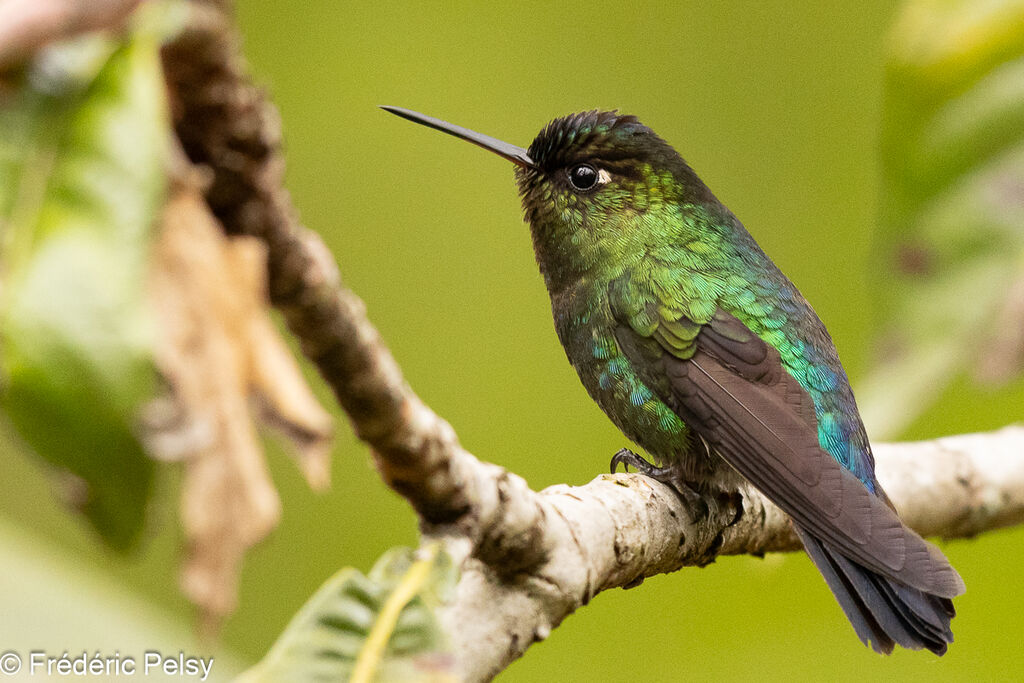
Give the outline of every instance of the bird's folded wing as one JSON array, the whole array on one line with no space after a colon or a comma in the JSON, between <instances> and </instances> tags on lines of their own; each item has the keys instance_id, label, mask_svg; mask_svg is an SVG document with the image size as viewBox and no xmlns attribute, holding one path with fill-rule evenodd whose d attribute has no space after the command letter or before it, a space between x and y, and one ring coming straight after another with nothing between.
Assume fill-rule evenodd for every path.
<instances>
[{"instance_id":1,"label":"bird's folded wing","mask_svg":"<svg viewBox=\"0 0 1024 683\"><path fill-rule=\"evenodd\" d=\"M782 366L779 353L733 316L720 310L701 329L690 346L681 354L671 329L689 329L693 321L684 320L665 321L644 345L648 353L629 359L663 375L655 385L670 395L661 398L697 433L704 438L723 459L814 536L831 545L845 557L907 585L944 598L962 594L963 582L939 550L905 526L883 498L871 493L863 483L820 446L813 401L807 391ZM639 340L621 337L638 334L627 326L620 328L620 345L628 356L637 351ZM651 367L650 344L655 339L664 352L656 369Z\"/></svg>"}]
</instances>

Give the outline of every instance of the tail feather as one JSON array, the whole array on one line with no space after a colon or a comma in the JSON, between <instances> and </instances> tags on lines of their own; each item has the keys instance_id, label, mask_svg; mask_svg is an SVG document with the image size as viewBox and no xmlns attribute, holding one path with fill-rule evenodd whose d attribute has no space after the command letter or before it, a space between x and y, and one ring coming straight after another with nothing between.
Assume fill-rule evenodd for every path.
<instances>
[{"instance_id":1,"label":"tail feather","mask_svg":"<svg viewBox=\"0 0 1024 683\"><path fill-rule=\"evenodd\" d=\"M883 654L891 654L895 644L878 623L857 592L840 569L826 552L820 542L797 528L808 554L825 579L861 641L865 644L869 644L874 650Z\"/></svg>"},{"instance_id":2,"label":"tail feather","mask_svg":"<svg viewBox=\"0 0 1024 683\"><path fill-rule=\"evenodd\" d=\"M797 531L811 559L822 574L860 639L879 653L890 654L896 644L909 649L927 649L942 656L953 639L949 621L956 615L951 600L911 588L879 574L850 560L797 525Z\"/></svg>"},{"instance_id":3,"label":"tail feather","mask_svg":"<svg viewBox=\"0 0 1024 683\"><path fill-rule=\"evenodd\" d=\"M884 592L890 605L906 605L905 615L918 632L930 634L934 639L943 643L952 642L953 636L950 626L950 621L956 614L950 599L937 597L886 579L876 575L876 583Z\"/></svg>"}]
</instances>

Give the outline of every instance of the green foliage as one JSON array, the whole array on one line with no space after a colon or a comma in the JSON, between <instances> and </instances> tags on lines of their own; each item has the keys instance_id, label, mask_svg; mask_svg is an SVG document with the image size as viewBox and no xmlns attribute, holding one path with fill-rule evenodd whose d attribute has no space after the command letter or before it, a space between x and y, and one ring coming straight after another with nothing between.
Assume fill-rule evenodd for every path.
<instances>
[{"instance_id":1,"label":"green foliage","mask_svg":"<svg viewBox=\"0 0 1024 683\"><path fill-rule=\"evenodd\" d=\"M1 407L23 440L37 453L81 480L73 498L105 540L117 548L128 547L140 533L153 470L132 430L139 405L153 391L152 328L145 306L145 280L151 228L162 197L167 125L158 38L152 31L139 31L120 43L92 36L43 51L25 75L19 88L0 104L0 183L0 319L2 375Z\"/></svg>"},{"instance_id":2,"label":"green foliage","mask_svg":"<svg viewBox=\"0 0 1024 683\"><path fill-rule=\"evenodd\" d=\"M344 568L322 586L293 619L263 661L239 678L246 683L289 681L423 681L454 681L445 637L437 621L435 610L455 583L456 573L449 557L434 543L417 555L407 548L392 549L381 557L367 576L352 568Z\"/></svg>"},{"instance_id":3,"label":"green foliage","mask_svg":"<svg viewBox=\"0 0 1024 683\"><path fill-rule=\"evenodd\" d=\"M940 2L919 0L909 4L895 26L887 68L885 111L882 134L883 153L882 220L876 270L876 303L884 315L880 365L859 391L866 418L876 437L897 433L930 404L950 381L966 372L984 382L1001 385L1020 372L1024 347L1024 162L1024 4L1021 0Z\"/></svg>"}]
</instances>

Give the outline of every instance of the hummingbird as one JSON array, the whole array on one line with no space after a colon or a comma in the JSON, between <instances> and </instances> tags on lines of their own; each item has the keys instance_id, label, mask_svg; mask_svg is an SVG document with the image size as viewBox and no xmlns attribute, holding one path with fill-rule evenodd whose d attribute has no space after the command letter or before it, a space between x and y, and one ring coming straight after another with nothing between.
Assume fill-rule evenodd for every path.
<instances>
[{"instance_id":1,"label":"hummingbird","mask_svg":"<svg viewBox=\"0 0 1024 683\"><path fill-rule=\"evenodd\" d=\"M728 208L721 203L675 149L632 115L595 110L553 119L525 149L408 109L385 106L386 111L477 145L511 162L538 264L549 294L557 335L587 392L617 427L651 456L653 463L624 448L612 458L612 472L621 464L697 496L708 491L735 491L745 479L790 516L796 532L863 644L889 655L896 645L944 654L953 639L949 621L956 615L951 599L965 592L964 582L939 549L903 524L876 478L872 451L847 377L830 336L815 311Z\"/></svg>"}]
</instances>

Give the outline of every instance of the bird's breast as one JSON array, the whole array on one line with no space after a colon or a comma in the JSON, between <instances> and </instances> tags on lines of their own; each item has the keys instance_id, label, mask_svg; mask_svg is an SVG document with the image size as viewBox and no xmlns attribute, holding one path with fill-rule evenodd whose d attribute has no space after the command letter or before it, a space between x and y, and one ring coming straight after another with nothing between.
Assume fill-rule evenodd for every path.
<instances>
[{"instance_id":1,"label":"bird's breast","mask_svg":"<svg viewBox=\"0 0 1024 683\"><path fill-rule=\"evenodd\" d=\"M551 299L556 329L570 362L577 372L583 385L591 397L619 429L662 464L693 457L698 453L691 447L689 431L683 422L643 379L639 370L620 348L615 336L619 324L612 313L605 286L581 286Z\"/></svg>"}]
</instances>

